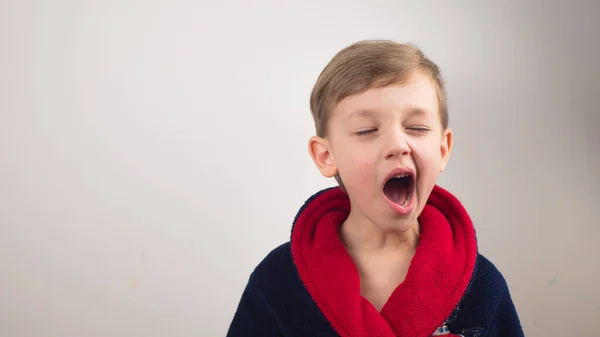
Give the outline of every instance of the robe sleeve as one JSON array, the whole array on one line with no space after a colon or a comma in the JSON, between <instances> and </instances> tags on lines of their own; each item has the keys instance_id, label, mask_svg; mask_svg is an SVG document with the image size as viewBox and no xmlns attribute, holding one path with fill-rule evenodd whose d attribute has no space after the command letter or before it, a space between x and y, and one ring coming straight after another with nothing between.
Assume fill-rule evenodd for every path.
<instances>
[{"instance_id":1,"label":"robe sleeve","mask_svg":"<svg viewBox=\"0 0 600 337\"><path fill-rule=\"evenodd\" d=\"M226 337L250 337L259 336L270 337L283 336L278 324L254 279L254 275L252 275L249 280L244 290L228 330Z\"/></svg>"},{"instance_id":2,"label":"robe sleeve","mask_svg":"<svg viewBox=\"0 0 600 337\"><path fill-rule=\"evenodd\" d=\"M505 288L499 304L498 305L492 329L489 333L490 336L505 337L524 337L524 333L514 304L507 286L504 284Z\"/></svg>"}]
</instances>

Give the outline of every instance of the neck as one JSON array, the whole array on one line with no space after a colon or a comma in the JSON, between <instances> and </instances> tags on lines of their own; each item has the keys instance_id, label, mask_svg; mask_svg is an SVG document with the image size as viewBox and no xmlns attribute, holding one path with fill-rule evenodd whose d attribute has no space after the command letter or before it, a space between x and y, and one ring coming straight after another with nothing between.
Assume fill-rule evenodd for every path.
<instances>
[{"instance_id":1,"label":"neck","mask_svg":"<svg viewBox=\"0 0 600 337\"><path fill-rule=\"evenodd\" d=\"M342 225L340 231L340 237L348 250L375 253L379 252L400 251L404 251L415 252L418 243L420 232L420 227L417 221L407 229L394 231L384 230L376 224L369 220L363 217L353 216L351 212L348 218Z\"/></svg>"}]
</instances>

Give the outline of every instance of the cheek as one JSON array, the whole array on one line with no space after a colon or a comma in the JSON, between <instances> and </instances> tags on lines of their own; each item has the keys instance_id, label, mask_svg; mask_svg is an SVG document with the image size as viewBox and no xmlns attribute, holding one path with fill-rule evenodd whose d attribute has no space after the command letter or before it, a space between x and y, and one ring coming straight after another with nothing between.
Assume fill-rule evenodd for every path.
<instances>
[{"instance_id":1,"label":"cheek","mask_svg":"<svg viewBox=\"0 0 600 337\"><path fill-rule=\"evenodd\" d=\"M373 188L374 170L372 163L367 160L361 159L356 159L348 163L349 164L346 169L346 178L344 179L344 183L349 192L354 196L353 199L360 204L368 202L370 194L365 191L370 191Z\"/></svg>"},{"instance_id":2,"label":"cheek","mask_svg":"<svg viewBox=\"0 0 600 337\"><path fill-rule=\"evenodd\" d=\"M348 185L358 186L362 186L371 181L375 177L374 170L375 172L373 160L368 156L363 155L355 151L351 154L347 154L346 158L350 158L339 167L342 177Z\"/></svg>"},{"instance_id":3,"label":"cheek","mask_svg":"<svg viewBox=\"0 0 600 337\"><path fill-rule=\"evenodd\" d=\"M413 152L413 156L415 159L417 167L421 173L428 174L432 172L437 172L440 166L441 162L441 155L440 146L434 141L429 140L413 144L412 150Z\"/></svg>"},{"instance_id":4,"label":"cheek","mask_svg":"<svg viewBox=\"0 0 600 337\"><path fill-rule=\"evenodd\" d=\"M369 176L372 172L372 166L368 160L357 158L352 158L354 159L348 161L348 162L344 163L344 171L347 175L353 179L364 179Z\"/></svg>"},{"instance_id":5,"label":"cheek","mask_svg":"<svg viewBox=\"0 0 600 337\"><path fill-rule=\"evenodd\" d=\"M359 160L356 164L357 174L361 180L363 182L373 176L373 172L372 165L370 162L363 160Z\"/></svg>"},{"instance_id":6,"label":"cheek","mask_svg":"<svg viewBox=\"0 0 600 337\"><path fill-rule=\"evenodd\" d=\"M440 142L442 141L435 138L427 138L425 139L420 139L416 140L411 144L411 148L414 154L423 159L430 160L428 161L435 160L441 160L441 151Z\"/></svg>"}]
</instances>

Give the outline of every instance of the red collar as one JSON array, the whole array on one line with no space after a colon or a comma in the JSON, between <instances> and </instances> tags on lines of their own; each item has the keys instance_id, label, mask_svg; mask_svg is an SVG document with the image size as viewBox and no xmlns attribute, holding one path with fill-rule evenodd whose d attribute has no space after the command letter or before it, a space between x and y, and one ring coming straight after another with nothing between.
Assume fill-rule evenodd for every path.
<instances>
[{"instance_id":1,"label":"red collar","mask_svg":"<svg viewBox=\"0 0 600 337\"><path fill-rule=\"evenodd\" d=\"M423 337L429 336L447 319L458 304L466 290L473 274L477 255L477 246L474 227L466 211L455 197L439 186L435 186L419 219L422 231L417 249L404 282L397 287L380 313L371 303L360 295L360 283L357 269L338 236L338 228L350 213L350 202L347 194L338 188L328 189L317 194L306 203L296 218L292 232L291 243L292 255L301 279L317 305L335 330L340 336Z\"/></svg>"}]
</instances>

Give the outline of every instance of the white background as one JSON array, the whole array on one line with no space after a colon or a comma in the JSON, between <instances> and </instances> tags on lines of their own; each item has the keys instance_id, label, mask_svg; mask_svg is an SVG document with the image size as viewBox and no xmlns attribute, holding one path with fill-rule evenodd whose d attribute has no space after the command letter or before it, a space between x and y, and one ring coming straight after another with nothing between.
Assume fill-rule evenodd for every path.
<instances>
[{"instance_id":1,"label":"white background","mask_svg":"<svg viewBox=\"0 0 600 337\"><path fill-rule=\"evenodd\" d=\"M451 126L455 132L455 145L450 164L439 183L461 198L475 221L481 252L491 259L507 278L527 336L593 336L600 318L600 229L597 198L600 164L600 4L594 0L555 3L534 1L293 1L134 1L33 1L1 0L0 11L0 336L20 337L113 336L224 336L250 271L272 249L288 239L294 215L306 198L335 181L322 179L307 154L307 140L313 133L308 96L321 69L339 49L363 38L385 38L415 43L442 68L448 87Z\"/></svg>"}]
</instances>

